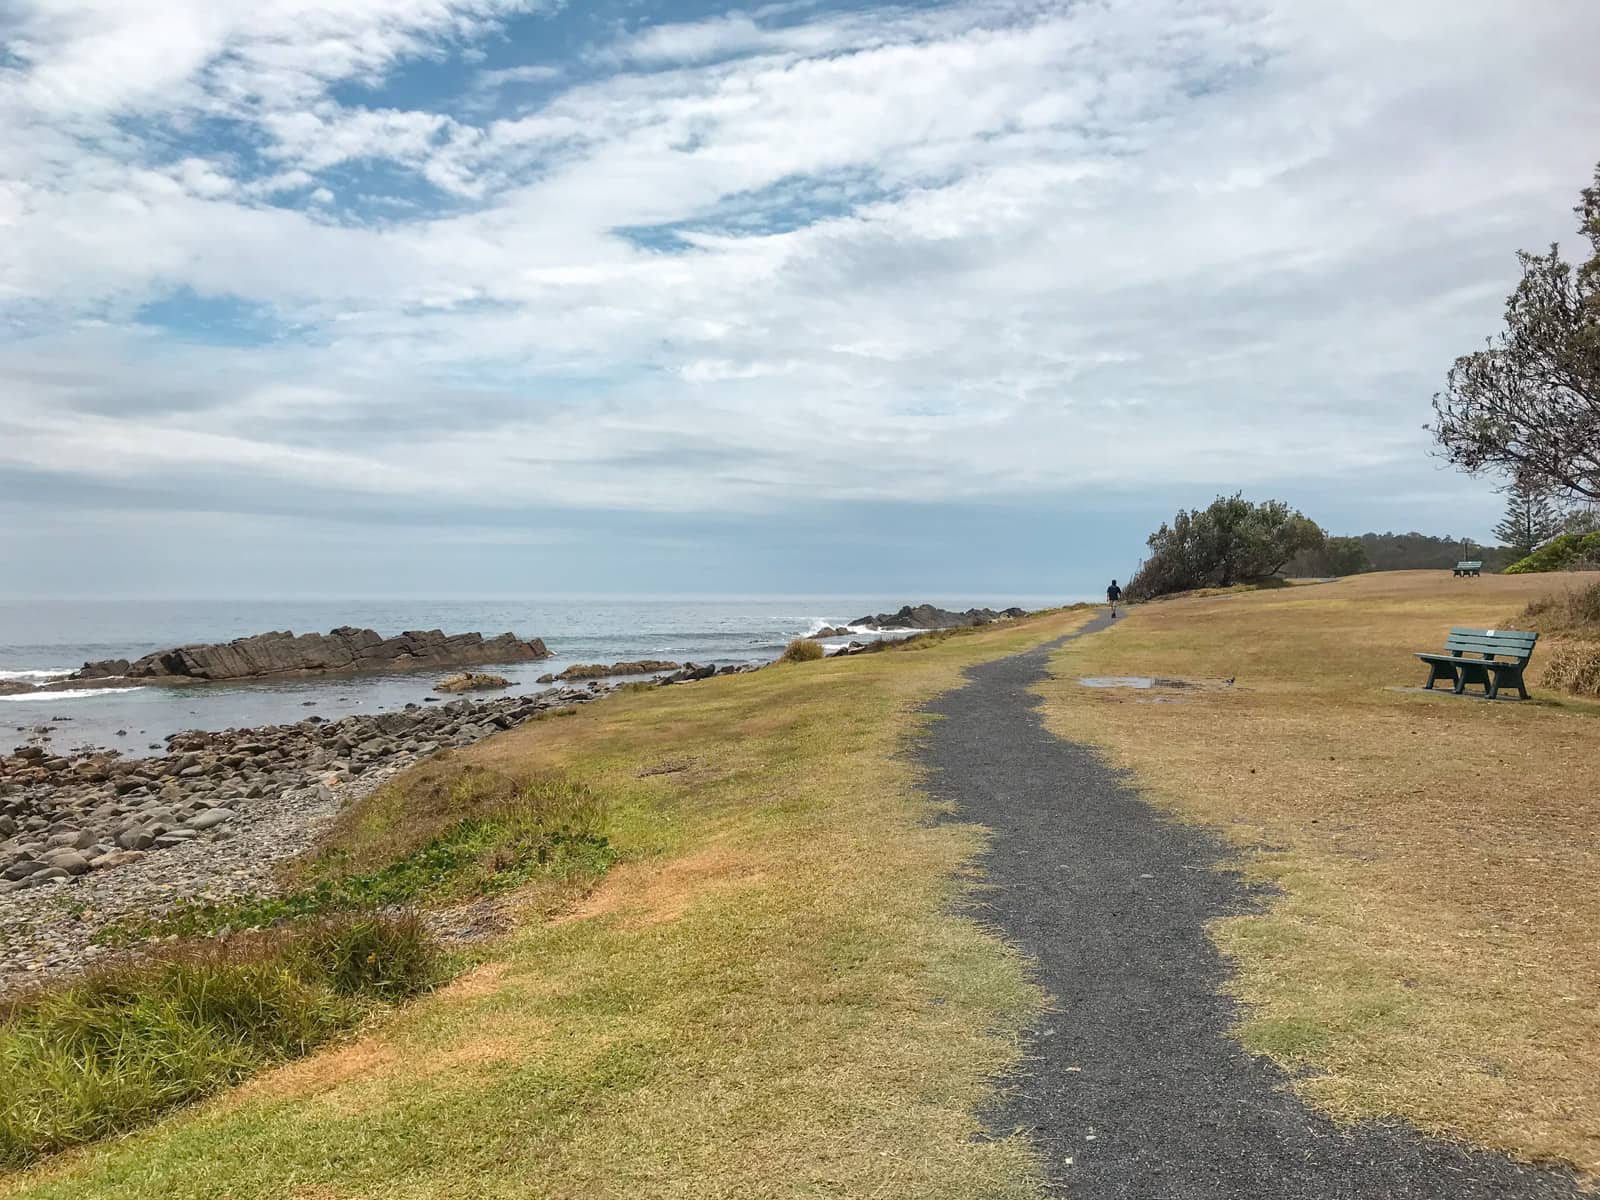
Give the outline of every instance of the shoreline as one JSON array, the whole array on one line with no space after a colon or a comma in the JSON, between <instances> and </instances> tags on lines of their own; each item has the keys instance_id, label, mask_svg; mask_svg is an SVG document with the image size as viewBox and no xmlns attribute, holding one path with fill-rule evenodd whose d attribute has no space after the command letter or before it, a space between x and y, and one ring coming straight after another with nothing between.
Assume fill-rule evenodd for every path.
<instances>
[{"instance_id":1,"label":"shoreline","mask_svg":"<svg viewBox=\"0 0 1600 1200\"><path fill-rule=\"evenodd\" d=\"M158 911L183 898L217 898L271 888L276 867L310 848L329 819L419 761L555 712L568 711L608 694L611 688L599 684L482 700L464 699L330 721L313 715L293 724L175 734L163 755L133 759L110 752L58 755L35 745L0 761L0 995L49 979L77 973L116 953L94 942L101 930L121 916Z\"/></svg>"}]
</instances>

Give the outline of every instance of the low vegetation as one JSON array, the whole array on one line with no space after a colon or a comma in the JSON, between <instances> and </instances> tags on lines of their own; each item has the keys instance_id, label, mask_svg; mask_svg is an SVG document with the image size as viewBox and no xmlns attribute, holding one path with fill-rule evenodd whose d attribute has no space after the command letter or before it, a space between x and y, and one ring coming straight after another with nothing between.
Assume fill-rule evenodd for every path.
<instances>
[{"instance_id":1,"label":"low vegetation","mask_svg":"<svg viewBox=\"0 0 1600 1200\"><path fill-rule=\"evenodd\" d=\"M1531 602L1523 609L1519 623L1546 635L1561 635L1600 639L1600 579L1590 575L1589 581L1542 596Z\"/></svg>"},{"instance_id":2,"label":"low vegetation","mask_svg":"<svg viewBox=\"0 0 1600 1200\"><path fill-rule=\"evenodd\" d=\"M1543 638L1539 651L1541 662L1537 678L1540 686L1557 689L1579 696L1600 696L1600 579L1585 585L1569 587L1534 600L1523 611L1517 624L1540 631Z\"/></svg>"},{"instance_id":3,"label":"low vegetation","mask_svg":"<svg viewBox=\"0 0 1600 1200\"><path fill-rule=\"evenodd\" d=\"M780 661L792 663L809 662L820 660L826 656L826 651L822 644L814 639L804 638L797 638L788 643L780 657Z\"/></svg>"},{"instance_id":4,"label":"low vegetation","mask_svg":"<svg viewBox=\"0 0 1600 1200\"><path fill-rule=\"evenodd\" d=\"M562 883L596 878L615 861L615 853L602 831L605 807L601 799L581 784L558 778L527 778L447 767L445 776L435 767L422 769L422 779L400 804L410 815L399 821L393 796L381 795L347 812L329 847L297 872L304 884L275 894L234 896L222 901L182 901L162 913L108 925L101 940L117 946L163 936L209 936L325 914L443 903L499 894L538 878ZM454 820L416 849L406 849L446 820Z\"/></svg>"},{"instance_id":5,"label":"low vegetation","mask_svg":"<svg viewBox=\"0 0 1600 1200\"><path fill-rule=\"evenodd\" d=\"M1532 673L1534 701L1493 703L1411 692L1425 674L1411 652L1440 646L1453 625L1494 627L1548 591L1550 581L1497 575L1464 583L1432 572L1372 574L1325 585L1142 606L1105 633L1070 644L1054 658L1055 679L1046 685L1048 726L1065 736L1094 744L1172 813L1215 829L1235 845L1245 876L1278 892L1261 913L1219 920L1213 935L1239 967L1235 990L1245 1005L1244 1043L1291 1069L1301 1094L1342 1118L1407 1118L1423 1128L1534 1159L1555 1158L1600 1174L1600 982L1592 938L1600 916L1592 848L1600 830L1600 793L1593 787L1600 705L1551 695ZM1152 694L1085 688L1076 679L1090 675L1163 676L1232 684ZM1590 598L1539 609L1542 614L1586 612Z\"/></svg>"},{"instance_id":6,"label":"low vegetation","mask_svg":"<svg viewBox=\"0 0 1600 1200\"><path fill-rule=\"evenodd\" d=\"M413 916L364 915L317 921L273 934L254 934L167 950L156 959L98 970L70 984L14 999L0 1010L0 1166L16 1167L49 1152L116 1134L244 1078L266 1065L300 1055L361 1023L382 1006L412 997L440 980L442 960L421 923Z\"/></svg>"}]
</instances>

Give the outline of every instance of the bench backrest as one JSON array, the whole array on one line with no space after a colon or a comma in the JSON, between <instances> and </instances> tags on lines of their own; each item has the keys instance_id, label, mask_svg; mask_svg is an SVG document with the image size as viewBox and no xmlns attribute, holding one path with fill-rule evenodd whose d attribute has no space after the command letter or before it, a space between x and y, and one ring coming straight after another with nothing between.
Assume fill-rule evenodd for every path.
<instances>
[{"instance_id":1,"label":"bench backrest","mask_svg":"<svg viewBox=\"0 0 1600 1200\"><path fill-rule=\"evenodd\" d=\"M1538 638L1537 632L1514 630L1486 630L1462 628L1451 629L1445 648L1448 652L1496 656L1523 661L1530 657Z\"/></svg>"},{"instance_id":2,"label":"bench backrest","mask_svg":"<svg viewBox=\"0 0 1600 1200\"><path fill-rule=\"evenodd\" d=\"M1456 570L1464 570L1481 569L1483 564L1481 560L1464 560L1457 563Z\"/></svg>"}]
</instances>

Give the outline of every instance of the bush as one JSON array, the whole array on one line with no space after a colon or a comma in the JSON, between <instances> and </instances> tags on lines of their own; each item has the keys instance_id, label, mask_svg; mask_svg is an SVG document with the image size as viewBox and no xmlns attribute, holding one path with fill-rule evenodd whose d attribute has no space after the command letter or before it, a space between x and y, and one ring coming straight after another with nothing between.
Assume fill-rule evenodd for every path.
<instances>
[{"instance_id":1,"label":"bush","mask_svg":"<svg viewBox=\"0 0 1600 1200\"><path fill-rule=\"evenodd\" d=\"M1164 523L1148 540L1151 554L1124 590L1128 601L1147 600L1177 592L1259 581L1273 575L1297 555L1324 547L1325 535L1317 525L1279 500L1255 504L1237 495L1217 498L1206 510L1180 510L1170 526Z\"/></svg>"},{"instance_id":2,"label":"bush","mask_svg":"<svg viewBox=\"0 0 1600 1200\"><path fill-rule=\"evenodd\" d=\"M825 657L826 651L820 642L806 638L797 638L788 644L778 661L794 663L816 661Z\"/></svg>"},{"instance_id":3,"label":"bush","mask_svg":"<svg viewBox=\"0 0 1600 1200\"><path fill-rule=\"evenodd\" d=\"M19 1166L46 1153L123 1131L240 1080L269 1064L304 1054L334 1035L357 1026L378 1002L401 1000L431 986L440 976L438 953L415 917L371 917L332 920L291 932L249 935L169 949L159 958L95 970L68 984L16 998L0 1009L0 1166Z\"/></svg>"},{"instance_id":4,"label":"bush","mask_svg":"<svg viewBox=\"0 0 1600 1200\"><path fill-rule=\"evenodd\" d=\"M1538 573L1600 567L1600 532L1586 534L1569 532L1558 536L1531 554L1506 567L1504 574Z\"/></svg>"}]
</instances>

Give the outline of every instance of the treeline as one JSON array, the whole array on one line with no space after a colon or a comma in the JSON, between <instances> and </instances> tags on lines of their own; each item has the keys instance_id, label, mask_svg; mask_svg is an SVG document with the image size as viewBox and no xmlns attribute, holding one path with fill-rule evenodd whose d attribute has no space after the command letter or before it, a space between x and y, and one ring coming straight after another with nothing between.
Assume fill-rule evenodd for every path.
<instances>
[{"instance_id":1,"label":"treeline","mask_svg":"<svg viewBox=\"0 0 1600 1200\"><path fill-rule=\"evenodd\" d=\"M1283 573L1292 576L1340 576L1375 571L1426 569L1449 569L1464 558L1482 560L1485 571L1499 571L1521 556L1513 548L1487 547L1452 536L1434 536L1413 532L1372 532L1350 537L1330 537L1324 544L1301 553L1287 564Z\"/></svg>"}]
</instances>

